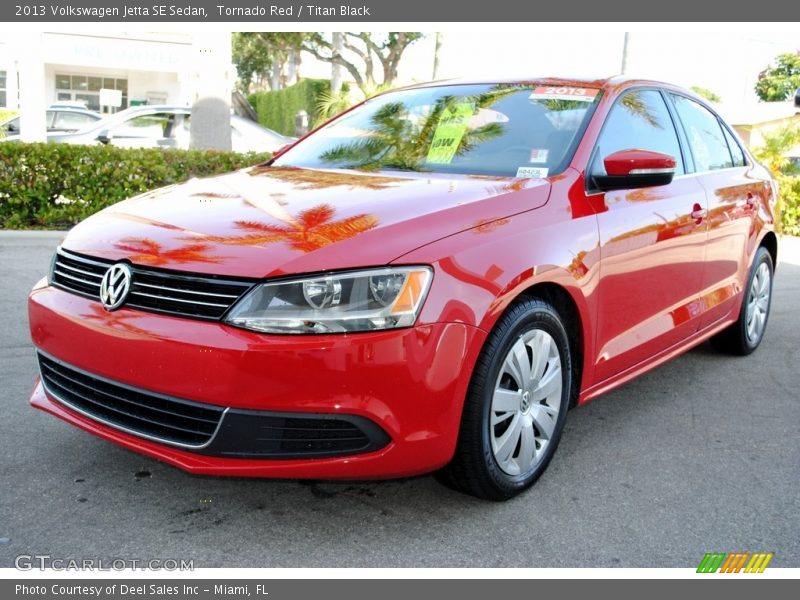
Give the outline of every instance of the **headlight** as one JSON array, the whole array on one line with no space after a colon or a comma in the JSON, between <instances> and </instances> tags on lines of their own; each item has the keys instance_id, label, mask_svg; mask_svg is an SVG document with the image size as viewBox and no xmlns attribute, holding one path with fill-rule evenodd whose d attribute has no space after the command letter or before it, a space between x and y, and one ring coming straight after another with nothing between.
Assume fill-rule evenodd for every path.
<instances>
[{"instance_id":1,"label":"headlight","mask_svg":"<svg viewBox=\"0 0 800 600\"><path fill-rule=\"evenodd\" d=\"M316 334L371 331L413 326L432 280L432 270L428 267L396 267L337 273L290 280L264 283L254 288L232 308L225 320L229 324L261 332L288 334Z\"/></svg>"}]
</instances>

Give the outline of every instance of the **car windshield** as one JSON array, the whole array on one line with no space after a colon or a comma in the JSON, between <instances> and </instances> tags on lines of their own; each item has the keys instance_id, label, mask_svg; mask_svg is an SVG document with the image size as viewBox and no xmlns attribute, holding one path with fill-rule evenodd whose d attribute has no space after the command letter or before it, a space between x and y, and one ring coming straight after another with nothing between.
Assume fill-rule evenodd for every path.
<instances>
[{"instance_id":1,"label":"car windshield","mask_svg":"<svg viewBox=\"0 0 800 600\"><path fill-rule=\"evenodd\" d=\"M571 157L576 141L600 95L599 90L587 87L563 87L532 84L528 85L452 85L399 91L377 97L330 123L276 159L274 165L332 169L391 170L521 177L545 177L562 171Z\"/></svg>"}]
</instances>

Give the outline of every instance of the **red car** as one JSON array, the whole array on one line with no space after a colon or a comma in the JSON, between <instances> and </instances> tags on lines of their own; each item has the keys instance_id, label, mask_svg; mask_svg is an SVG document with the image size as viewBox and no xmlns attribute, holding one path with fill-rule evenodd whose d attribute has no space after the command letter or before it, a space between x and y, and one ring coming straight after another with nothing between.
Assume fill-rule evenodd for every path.
<instances>
[{"instance_id":1,"label":"red car","mask_svg":"<svg viewBox=\"0 0 800 600\"><path fill-rule=\"evenodd\" d=\"M51 272L30 294L28 315L41 373L31 404L107 440L197 474L287 478L391 478L438 471L448 483L479 497L505 500L531 485L546 468L557 447L569 407L589 401L707 340L723 351L744 356L762 341L769 313L777 240L774 230L775 184L730 129L700 97L666 83L615 78L606 80L545 79L420 85L375 97L321 127L265 164L243 171L156 190L112 206L73 228L54 257Z\"/></svg>"}]
</instances>

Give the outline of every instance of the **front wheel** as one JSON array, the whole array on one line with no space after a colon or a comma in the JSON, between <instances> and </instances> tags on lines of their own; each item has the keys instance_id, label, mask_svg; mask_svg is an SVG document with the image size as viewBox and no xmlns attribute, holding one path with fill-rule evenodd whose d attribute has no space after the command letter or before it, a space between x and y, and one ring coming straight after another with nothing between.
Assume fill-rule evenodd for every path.
<instances>
[{"instance_id":1,"label":"front wheel","mask_svg":"<svg viewBox=\"0 0 800 600\"><path fill-rule=\"evenodd\" d=\"M446 482L462 491L484 499L505 500L513 497L533 484L547 467L557 447L564 425L569 404L572 375L571 355L566 330L558 313L550 304L538 299L526 299L515 304L500 320L487 341L477 362L465 403L456 455L442 474Z\"/></svg>"},{"instance_id":2,"label":"front wheel","mask_svg":"<svg viewBox=\"0 0 800 600\"><path fill-rule=\"evenodd\" d=\"M759 345L765 333L771 305L773 270L773 262L770 254L765 247L760 247L756 252L743 296L739 319L733 324L711 339L712 346L719 351L737 355L747 355L753 352Z\"/></svg>"}]
</instances>

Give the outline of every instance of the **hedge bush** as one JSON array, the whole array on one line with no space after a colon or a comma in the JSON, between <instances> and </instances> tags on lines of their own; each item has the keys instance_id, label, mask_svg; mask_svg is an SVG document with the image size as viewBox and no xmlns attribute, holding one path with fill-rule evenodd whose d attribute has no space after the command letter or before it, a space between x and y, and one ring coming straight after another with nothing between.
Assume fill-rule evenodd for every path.
<instances>
[{"instance_id":1,"label":"hedge bush","mask_svg":"<svg viewBox=\"0 0 800 600\"><path fill-rule=\"evenodd\" d=\"M0 227L8 229L33 227L42 228L60 228L72 225L105 207L145 191L197 177L218 174L259 163L267 159L269 154L240 154L216 151L163 149L128 149L111 146L87 146L59 144L0 142Z\"/></svg>"},{"instance_id":2,"label":"hedge bush","mask_svg":"<svg viewBox=\"0 0 800 600\"><path fill-rule=\"evenodd\" d=\"M780 227L781 232L787 235L800 236L800 175L784 175L778 177L779 193L780 202L778 207Z\"/></svg>"},{"instance_id":3,"label":"hedge bush","mask_svg":"<svg viewBox=\"0 0 800 600\"><path fill-rule=\"evenodd\" d=\"M295 117L298 111L305 110L309 117L309 123L315 123L317 115L317 103L321 94L330 92L330 81L321 79L305 79L292 86L276 91L256 92L247 98L255 109L258 116L259 123L268 128L290 136L295 135Z\"/></svg>"}]
</instances>

